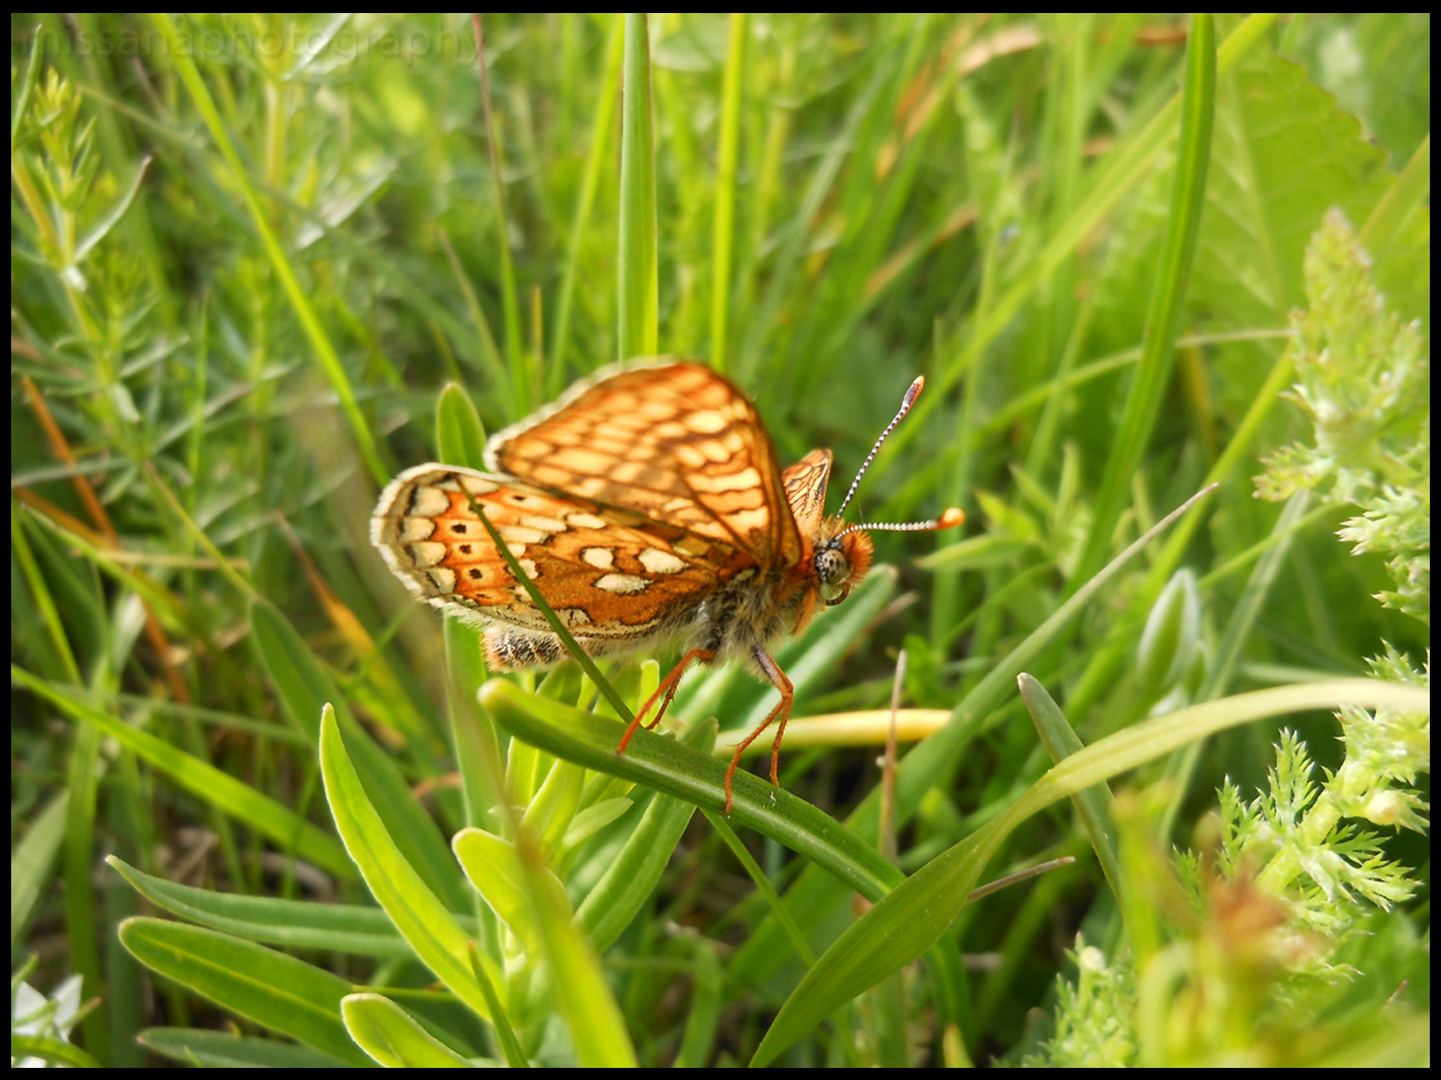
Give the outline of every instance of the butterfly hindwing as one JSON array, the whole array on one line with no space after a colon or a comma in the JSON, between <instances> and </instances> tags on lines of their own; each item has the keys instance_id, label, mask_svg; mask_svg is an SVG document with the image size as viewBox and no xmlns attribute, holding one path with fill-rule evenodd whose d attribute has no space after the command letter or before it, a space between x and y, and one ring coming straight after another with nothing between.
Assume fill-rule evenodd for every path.
<instances>
[{"instance_id":1,"label":"butterfly hindwing","mask_svg":"<svg viewBox=\"0 0 1441 1080\"><path fill-rule=\"evenodd\" d=\"M792 515L802 538L818 536L823 519L829 474L832 466L832 452L828 449L811 450L799 463L785 469L782 475L782 483Z\"/></svg>"},{"instance_id":2,"label":"butterfly hindwing","mask_svg":"<svg viewBox=\"0 0 1441 1080\"><path fill-rule=\"evenodd\" d=\"M644 637L715 589L721 578L737 569L735 549L586 500L564 497L496 476L452 466L429 464L406 470L386 490L372 524L372 539L390 566L414 594L432 603L528 630L549 631L549 624L510 570L470 505L473 497L553 610L578 638Z\"/></svg>"}]
</instances>

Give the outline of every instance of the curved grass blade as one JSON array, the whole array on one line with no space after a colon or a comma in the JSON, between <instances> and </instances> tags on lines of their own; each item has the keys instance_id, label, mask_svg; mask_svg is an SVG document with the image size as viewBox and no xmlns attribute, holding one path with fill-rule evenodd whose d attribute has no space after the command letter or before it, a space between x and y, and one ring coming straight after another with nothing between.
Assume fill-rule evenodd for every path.
<instances>
[{"instance_id":1,"label":"curved grass blade","mask_svg":"<svg viewBox=\"0 0 1441 1080\"><path fill-rule=\"evenodd\" d=\"M624 754L615 749L624 730L622 725L522 691L508 681L494 678L481 689L481 702L494 719L514 736L560 757L602 772L638 782L708 810L720 812L725 806L724 778L726 764L673 739L638 730ZM868 843L816 807L753 775L738 771L733 780L734 799L730 821L756 829L821 865L872 901L899 883L903 875Z\"/></svg>"},{"instance_id":2,"label":"curved grass blade","mask_svg":"<svg viewBox=\"0 0 1441 1080\"><path fill-rule=\"evenodd\" d=\"M597 950L576 925L571 905L562 883L549 868L541 852L523 829L518 835L516 851L524 885L541 940L541 954L549 964L561 1012L567 1024L581 1064L587 1067L637 1067L635 1052L628 1035L625 1018L606 979Z\"/></svg>"},{"instance_id":3,"label":"curved grass blade","mask_svg":"<svg viewBox=\"0 0 1441 1080\"><path fill-rule=\"evenodd\" d=\"M353 879L354 869L333 837L282 805L212 765L197 758L144 731L139 730L79 699L68 690L44 682L12 665L12 683L19 683L50 702L64 713L93 726L175 780L178 785L264 835L284 849L346 879Z\"/></svg>"},{"instance_id":4,"label":"curved grass blade","mask_svg":"<svg viewBox=\"0 0 1441 1080\"><path fill-rule=\"evenodd\" d=\"M1200 11L1193 20L1188 48L1179 145L1169 220L1146 321L1142 354L1093 509L1091 527L1080 559L1069 580L1072 588L1088 579L1104 562L1116 525L1156 423L1174 363L1174 344L1195 254L1209 162L1216 93L1216 46L1213 15Z\"/></svg>"},{"instance_id":5,"label":"curved grass blade","mask_svg":"<svg viewBox=\"0 0 1441 1080\"><path fill-rule=\"evenodd\" d=\"M997 715L1008 685L1057 638L1108 581L1170 525L1216 488L1213 484L1192 497L1146 532L1062 605L976 684L956 707L946 725L913 748L899 763L896 774L896 820L898 828L911 818L922 797L953 768L971 739L981 731L989 715ZM774 919L761 924L732 961L731 971L746 981L758 983L790 955L783 933ZM832 883L807 869L786 894L787 905L794 911L828 910L841 900ZM847 819L849 830L860 835L875 835L879 822L879 790L873 791Z\"/></svg>"},{"instance_id":6,"label":"curved grass blade","mask_svg":"<svg viewBox=\"0 0 1441 1080\"><path fill-rule=\"evenodd\" d=\"M658 291L656 181L652 116L648 19L646 13L628 13L625 18L621 151L619 281L619 360L654 355L658 350Z\"/></svg>"}]
</instances>

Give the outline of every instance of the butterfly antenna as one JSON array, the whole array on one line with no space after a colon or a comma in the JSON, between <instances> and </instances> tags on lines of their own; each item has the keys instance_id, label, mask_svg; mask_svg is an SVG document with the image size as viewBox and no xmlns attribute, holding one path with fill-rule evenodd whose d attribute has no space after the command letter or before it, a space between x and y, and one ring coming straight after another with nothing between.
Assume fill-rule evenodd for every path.
<instances>
[{"instance_id":1,"label":"butterfly antenna","mask_svg":"<svg viewBox=\"0 0 1441 1080\"><path fill-rule=\"evenodd\" d=\"M860 468L847 493L837 514L838 517L842 515L855 494L861 480L887 438L910 410L919 396L924 386L924 376L918 376L905 393L900 410L880 435Z\"/></svg>"},{"instance_id":2,"label":"butterfly antenna","mask_svg":"<svg viewBox=\"0 0 1441 1080\"><path fill-rule=\"evenodd\" d=\"M843 515L846 507L853 497L861 480L887 438L914 405L924 387L924 376L918 376L905 393L900 410L878 438L854 479L841 506L837 516ZM837 535L836 539L853 532L878 530L887 531L933 531L956 527L964 522L964 514L960 509L953 507L944 511L939 518L914 523L885 523L873 524L857 523L846 528Z\"/></svg>"},{"instance_id":3,"label":"butterfly antenna","mask_svg":"<svg viewBox=\"0 0 1441 1080\"><path fill-rule=\"evenodd\" d=\"M836 540L853 532L866 531L938 531L961 525L965 519L964 513L958 508L953 507L944 511L939 518L909 523L859 523L849 526L837 534Z\"/></svg>"}]
</instances>

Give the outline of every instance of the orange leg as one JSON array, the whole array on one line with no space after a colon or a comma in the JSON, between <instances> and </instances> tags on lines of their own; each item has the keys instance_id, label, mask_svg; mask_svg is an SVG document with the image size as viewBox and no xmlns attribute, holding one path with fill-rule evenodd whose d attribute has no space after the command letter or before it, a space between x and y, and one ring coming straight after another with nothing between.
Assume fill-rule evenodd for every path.
<instances>
[{"instance_id":1,"label":"orange leg","mask_svg":"<svg viewBox=\"0 0 1441 1080\"><path fill-rule=\"evenodd\" d=\"M617 754L624 752L643 718L664 692L664 698L654 719L647 726L647 730L652 729L658 724L674 697L681 677L687 667L695 660L708 661L715 656L713 650L693 649L686 653L659 685L656 690L635 715L617 747Z\"/></svg>"},{"instance_id":2,"label":"orange leg","mask_svg":"<svg viewBox=\"0 0 1441 1080\"><path fill-rule=\"evenodd\" d=\"M781 693L781 700L760 725L756 728L738 745L725 775L724 783L726 798L725 813L730 814L733 799L732 782L741 755L758 736L767 729L772 722L779 718L779 725L772 747L770 776L773 784L779 786L777 773L779 753L785 727L790 714L794 698L793 685L774 660L763 648L757 647L753 654L763 672Z\"/></svg>"}]
</instances>

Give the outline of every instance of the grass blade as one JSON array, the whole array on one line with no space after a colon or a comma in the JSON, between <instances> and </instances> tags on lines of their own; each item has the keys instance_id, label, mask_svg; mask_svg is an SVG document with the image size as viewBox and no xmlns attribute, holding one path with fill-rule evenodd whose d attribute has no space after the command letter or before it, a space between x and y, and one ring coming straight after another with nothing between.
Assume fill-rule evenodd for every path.
<instances>
[{"instance_id":1,"label":"grass blade","mask_svg":"<svg viewBox=\"0 0 1441 1080\"><path fill-rule=\"evenodd\" d=\"M1071 577L1071 582L1085 582L1104 561L1118 519L1154 427L1173 366L1175 340L1183 310L1182 305L1193 264L1209 165L1216 92L1216 48L1213 17L1204 11L1194 16L1188 47L1179 150L1167 234L1158 267L1143 338L1143 352L1098 493L1091 528L1083 553Z\"/></svg>"},{"instance_id":2,"label":"grass blade","mask_svg":"<svg viewBox=\"0 0 1441 1080\"><path fill-rule=\"evenodd\" d=\"M655 355L658 351L658 289L656 187L649 60L648 17L644 12L626 14L622 121L620 211L618 360Z\"/></svg>"}]
</instances>

